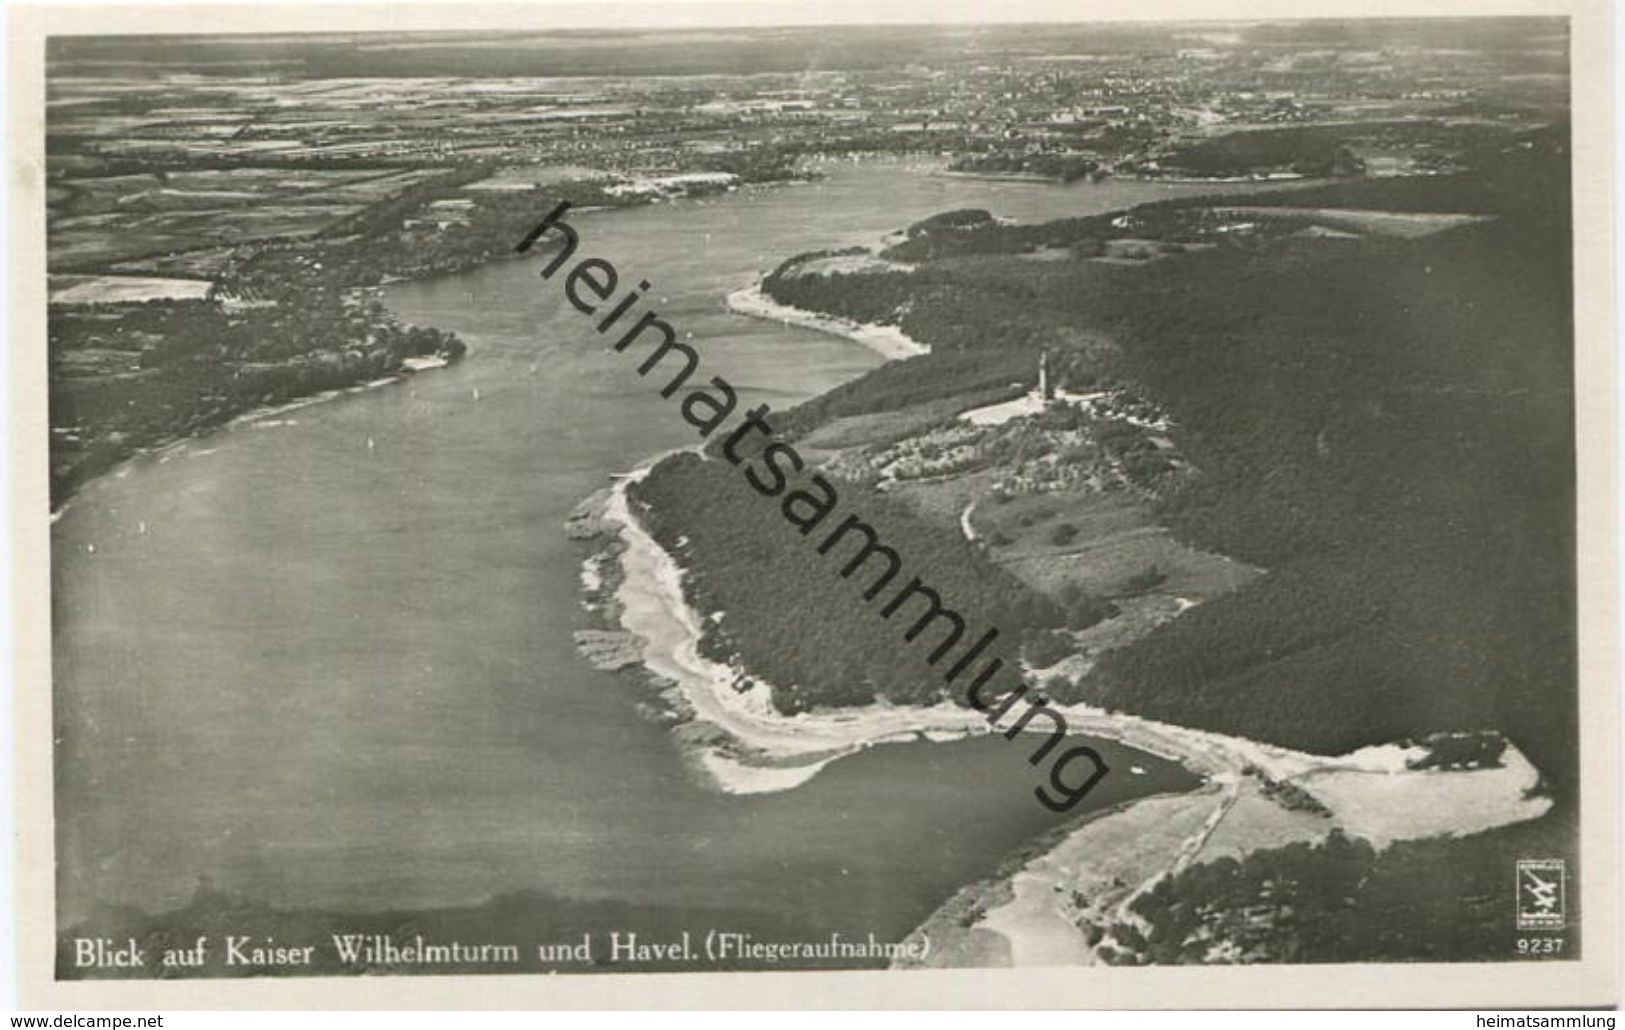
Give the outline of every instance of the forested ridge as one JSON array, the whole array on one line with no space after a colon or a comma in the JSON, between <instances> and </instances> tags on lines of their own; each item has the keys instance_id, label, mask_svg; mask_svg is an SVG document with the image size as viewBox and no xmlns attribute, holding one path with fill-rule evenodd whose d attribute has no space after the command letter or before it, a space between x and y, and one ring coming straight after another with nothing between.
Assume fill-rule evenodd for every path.
<instances>
[{"instance_id":1,"label":"forested ridge","mask_svg":"<svg viewBox=\"0 0 1625 1030\"><path fill-rule=\"evenodd\" d=\"M1071 378L1132 380L1174 416L1180 446L1201 472L1158 499L1158 516L1184 539L1271 570L1253 587L1203 606L1105 659L1076 689L1079 696L1115 708L1329 754L1444 729L1502 729L1553 780L1572 782L1575 714L1572 365L1566 144L1551 131L1483 156L1472 174L1403 180L1361 180L1225 203L1488 214L1492 219L1419 238L1326 239L1299 234L1300 222L1130 267L1091 260L1029 261L1023 255L1055 246L1082 247L1116 231L1110 216L1031 226L996 225L965 217L897 245L894 256L926 260L912 273L771 277L768 289L781 301L861 318L892 318L934 350L929 356L882 368L803 407L792 421L801 426L1009 381L1046 348ZM1193 243L1212 239L1193 200L1134 210L1133 234ZM1115 348L1089 347L1089 330L1108 335Z\"/></svg>"},{"instance_id":2,"label":"forested ridge","mask_svg":"<svg viewBox=\"0 0 1625 1030\"><path fill-rule=\"evenodd\" d=\"M801 274L789 260L763 286L779 302L900 327L933 349L926 356L886 365L803 405L779 421L792 439L834 421L1030 383L1037 354L1047 352L1054 380L1071 389L1126 385L1169 413L1174 441L1195 472L1170 478L1148 494L1157 519L1185 542L1263 567L1267 574L1101 656L1083 678L1046 681L1046 693L1327 755L1447 731L1494 730L1532 760L1556 806L1543 818L1470 836L1400 843L1382 851L1343 836L1190 867L1135 903L1145 926L1083 927L1092 944L1111 932L1103 957L1118 962L1491 960L1515 957L1510 901L1514 858L1538 855L1575 861L1578 783L1572 274L1566 126L1477 152L1467 173L1403 179L1357 179L1222 202L1166 202L1118 214L1023 226L958 211L919 225L882 256L914 265L852 274ZM917 664L872 614L829 589L843 582L769 511L753 518L746 495L684 488L703 463L661 465L642 492L665 543L686 533L691 595L725 610L716 652L774 668L762 645L800 632L831 677L797 682L794 706L925 699L906 690L872 690L859 668L884 669L886 648ZM887 527L945 583L959 570L998 569L958 541L913 539L917 514L888 509ZM1013 593L967 591L966 614L1013 621L1023 609ZM1047 661L1054 651L1042 606L1029 622L1005 624ZM1389 213L1367 233L1326 226L1316 209ZM1150 242L1144 261L1100 260L1120 237ZM752 543L713 565L720 522Z\"/></svg>"},{"instance_id":3,"label":"forested ridge","mask_svg":"<svg viewBox=\"0 0 1625 1030\"><path fill-rule=\"evenodd\" d=\"M911 643L903 637L925 606L917 600L886 618L881 610L915 576L933 589L968 624L959 653L991 626L1007 635L985 657L1003 656L1011 668L1023 628L1034 641L1049 627L1090 625L1111 611L1095 599L1079 596L1064 604L1029 589L955 534L912 517L894 501L862 485L836 480L841 505L812 534L804 535L779 515L779 503L754 494L735 466L720 458L687 453L668 459L629 492L640 519L659 543L691 571L684 584L689 601L707 616L701 652L721 662L737 660L748 673L771 686L776 707L788 714L820 706L864 705L879 699L894 703L930 704L945 697L942 671L958 653L934 667L926 660L946 632L934 625ZM848 514L862 518L901 557L901 570L882 594L864 599L883 562L875 557L845 578L841 572L863 543L861 538L844 539L826 554L817 548Z\"/></svg>"}]
</instances>

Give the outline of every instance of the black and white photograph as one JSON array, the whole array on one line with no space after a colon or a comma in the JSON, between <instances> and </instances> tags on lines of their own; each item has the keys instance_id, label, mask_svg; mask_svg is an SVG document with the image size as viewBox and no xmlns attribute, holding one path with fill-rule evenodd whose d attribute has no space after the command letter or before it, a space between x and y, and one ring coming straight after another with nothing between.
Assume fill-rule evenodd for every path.
<instances>
[{"instance_id":1,"label":"black and white photograph","mask_svg":"<svg viewBox=\"0 0 1625 1030\"><path fill-rule=\"evenodd\" d=\"M40 620L32 743L44 811L23 826L46 889L32 947L52 988L286 983L593 983L806 972L1022 971L1025 1002L1137 967L1393 968L1396 1000L1407 970L1440 969L1441 1003L1473 997L1452 969L1541 1004L1612 1004L1617 953L1617 669L1585 659L1584 596L1614 600L1612 494L1587 504L1586 448L1612 442L1611 283L1579 302L1576 233L1594 225L1576 191L1613 185L1577 172L1582 102L1571 12L1400 17L1203 15L1106 19L1069 4L1045 20L745 18L547 22L536 9L419 23L396 19L201 17L126 5L116 27L82 16L37 36L36 161L12 165L37 220L38 290L12 294L38 332L13 338L39 376L12 382L40 415L12 437L37 495L14 516L39 523L41 586L13 598ZM1385 1004L1369 985L1326 1004ZM1588 645L1611 657L1615 624ZM1588 552L1587 511L1607 547Z\"/></svg>"}]
</instances>

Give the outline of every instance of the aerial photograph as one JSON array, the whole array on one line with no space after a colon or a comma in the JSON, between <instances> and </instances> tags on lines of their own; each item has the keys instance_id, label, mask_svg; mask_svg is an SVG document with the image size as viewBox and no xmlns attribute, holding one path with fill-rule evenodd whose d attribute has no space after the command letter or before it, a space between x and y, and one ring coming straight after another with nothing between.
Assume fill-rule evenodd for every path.
<instances>
[{"instance_id":1,"label":"aerial photograph","mask_svg":"<svg viewBox=\"0 0 1625 1030\"><path fill-rule=\"evenodd\" d=\"M43 126L46 223L55 977L61 980L1346 963L1562 963L1582 958L1570 21L1506 18L58 35L46 39Z\"/></svg>"}]
</instances>

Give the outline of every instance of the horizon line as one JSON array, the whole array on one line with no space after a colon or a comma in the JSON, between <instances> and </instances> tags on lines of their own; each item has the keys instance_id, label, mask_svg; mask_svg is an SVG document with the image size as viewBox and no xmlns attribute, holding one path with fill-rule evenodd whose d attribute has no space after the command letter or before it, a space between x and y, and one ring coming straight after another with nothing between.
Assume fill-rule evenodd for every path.
<instances>
[{"instance_id":1,"label":"horizon line","mask_svg":"<svg viewBox=\"0 0 1625 1030\"><path fill-rule=\"evenodd\" d=\"M962 29L1059 26L1173 26L1240 28L1274 24L1305 24L1335 22L1409 24L1454 21L1564 21L1568 12L1531 12L1514 0L1431 0L1416 8L1396 10L1369 0L1319 0L1312 11L1291 0L1140 0L1102 0L1084 5L1075 0L897 0L826 0L812 5L786 0L550 0L520 4L506 2L461 4L396 2L392 0L354 0L321 8L298 0L270 0L253 6L209 0L170 0L159 7L122 0L62 0L45 9L70 22L98 12L140 11L146 24L173 14L178 24L135 32L85 31L64 25L49 34L56 39L120 36L126 38L279 36L315 39L361 34L388 35L604 32L609 33L668 32L741 29L914 28ZM221 29L200 14L241 14L242 29ZM295 26L305 13L332 27L307 32ZM510 18L505 25L493 26L501 15Z\"/></svg>"}]
</instances>

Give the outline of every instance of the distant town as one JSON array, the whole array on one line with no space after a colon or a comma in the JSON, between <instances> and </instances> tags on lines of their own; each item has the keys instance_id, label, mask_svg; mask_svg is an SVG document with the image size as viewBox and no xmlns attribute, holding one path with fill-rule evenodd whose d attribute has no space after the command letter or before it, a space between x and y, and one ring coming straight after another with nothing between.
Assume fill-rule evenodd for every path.
<instances>
[{"instance_id":1,"label":"distant town","mask_svg":"<svg viewBox=\"0 0 1625 1030\"><path fill-rule=\"evenodd\" d=\"M466 77L420 71L410 77L321 77L299 60L210 68L210 74L109 70L90 44L63 43L53 58L48 127L52 270L161 274L207 279L243 263L236 247L353 234L387 213L408 229L443 230L475 220L473 212L497 196L576 177L602 182L606 195L644 199L815 175L820 161L878 153L928 155L953 172L1066 180L1107 176L1267 179L1342 174L1388 176L1451 171L1461 146L1488 128L1526 128L1558 116L1568 97L1561 38L1549 39L1551 72L1531 71L1524 50L1514 75L1500 52L1374 42L1371 48L1311 49L1225 28L1143 32L1127 51L1071 28L1048 38L1030 33L970 46L903 45L904 62L874 68L687 74ZM59 300L89 299L64 285Z\"/></svg>"},{"instance_id":2,"label":"distant town","mask_svg":"<svg viewBox=\"0 0 1625 1030\"><path fill-rule=\"evenodd\" d=\"M1249 181L1341 176L1415 176L1453 172L1465 147L1562 116L1567 86L1561 37L1525 39L1511 67L1507 50L1448 48L1391 29L1363 45L1306 46L1290 34L1228 26L1083 31L1073 26L1042 32L1002 29L786 30L687 37L553 35L495 40L432 33L354 47L338 36L280 44L246 63L224 37L143 54L141 41L55 40L50 50L47 126L54 497L59 504L80 481L129 455L262 405L407 370L406 359L454 359L461 344L422 335L409 342L360 288L478 265L507 251L513 226L531 219L543 194L585 207L632 205L819 177L831 162L885 154L930 159L942 173L1065 183L1114 177ZM680 47L698 41L716 58L691 66ZM211 349L207 366L180 366L199 346ZM296 296L303 311L295 318L277 306Z\"/></svg>"}]
</instances>

